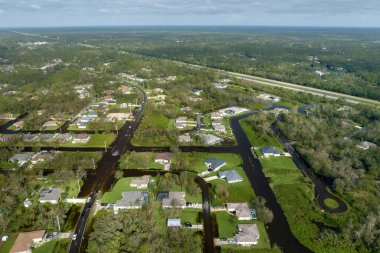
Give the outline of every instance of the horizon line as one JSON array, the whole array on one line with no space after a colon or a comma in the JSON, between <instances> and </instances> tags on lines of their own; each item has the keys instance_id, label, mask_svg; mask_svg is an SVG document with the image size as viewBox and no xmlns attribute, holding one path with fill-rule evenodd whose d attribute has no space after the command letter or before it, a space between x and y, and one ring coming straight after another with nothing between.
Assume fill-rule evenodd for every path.
<instances>
[{"instance_id":1,"label":"horizon line","mask_svg":"<svg viewBox=\"0 0 380 253\"><path fill-rule=\"evenodd\" d=\"M182 27L193 28L191 27L198 28L202 27L207 28L225 28L234 27L257 28L312 28L335 29L380 29L380 26L339 26L307 25L304 26L300 25L230 25L226 24L216 25L193 25L189 24L179 25L163 25L165 24L159 25L152 24L150 25L68 25L46 26L12 26L8 27L4 26L4 27L0 26L0 30L15 29L40 29L63 28L117 28L117 27L121 28L134 27L139 28L137 27L150 28L154 27L156 28L165 27L178 28Z\"/></svg>"}]
</instances>

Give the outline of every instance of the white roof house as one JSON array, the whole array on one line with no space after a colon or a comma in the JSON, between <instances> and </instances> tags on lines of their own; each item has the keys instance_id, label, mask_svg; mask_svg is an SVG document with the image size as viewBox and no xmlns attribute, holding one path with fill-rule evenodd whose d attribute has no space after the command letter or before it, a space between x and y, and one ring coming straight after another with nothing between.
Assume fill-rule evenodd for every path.
<instances>
[{"instance_id":1,"label":"white roof house","mask_svg":"<svg viewBox=\"0 0 380 253\"><path fill-rule=\"evenodd\" d=\"M247 203L227 203L226 206L228 211L230 212L234 212L236 217L239 219L237 220L252 220L252 216L251 211Z\"/></svg>"},{"instance_id":2,"label":"white roof house","mask_svg":"<svg viewBox=\"0 0 380 253\"><path fill-rule=\"evenodd\" d=\"M181 228L181 219L173 219L169 218L167 222L167 227L171 229L175 228L176 229Z\"/></svg>"},{"instance_id":3,"label":"white roof house","mask_svg":"<svg viewBox=\"0 0 380 253\"><path fill-rule=\"evenodd\" d=\"M204 144L209 145L213 145L221 143L223 140L223 139L214 135L210 134L205 134L202 133L198 134L198 135Z\"/></svg>"},{"instance_id":4,"label":"white roof house","mask_svg":"<svg viewBox=\"0 0 380 253\"><path fill-rule=\"evenodd\" d=\"M378 146L374 143L366 141L362 141L364 142L361 142L357 145L355 146L361 149L366 150L370 148L374 148Z\"/></svg>"},{"instance_id":5,"label":"white roof house","mask_svg":"<svg viewBox=\"0 0 380 253\"><path fill-rule=\"evenodd\" d=\"M16 154L9 159L10 162L17 162L17 165L20 166L21 166L30 160L35 154L36 153L30 152L26 152L22 153Z\"/></svg>"},{"instance_id":6,"label":"white roof house","mask_svg":"<svg viewBox=\"0 0 380 253\"><path fill-rule=\"evenodd\" d=\"M39 202L42 203L46 203L57 204L61 197L61 194L65 191L59 188L45 188L40 191L40 195Z\"/></svg>"},{"instance_id":7,"label":"white roof house","mask_svg":"<svg viewBox=\"0 0 380 253\"><path fill-rule=\"evenodd\" d=\"M246 111L250 111L248 109L239 107L227 107L229 108L225 108L218 111L224 116L230 116L242 113Z\"/></svg>"},{"instance_id":8,"label":"white roof house","mask_svg":"<svg viewBox=\"0 0 380 253\"><path fill-rule=\"evenodd\" d=\"M148 175L146 175L140 178L135 178L131 180L130 185L131 187L135 187L139 189L143 188L147 188L150 181L150 176Z\"/></svg>"},{"instance_id":9,"label":"white roof house","mask_svg":"<svg viewBox=\"0 0 380 253\"><path fill-rule=\"evenodd\" d=\"M149 198L149 193L144 191L145 192L139 191L130 191L126 192L122 192L122 199L117 201L116 202L114 206L114 212L116 213L121 209L136 209L141 208L143 204L148 202Z\"/></svg>"},{"instance_id":10,"label":"white roof house","mask_svg":"<svg viewBox=\"0 0 380 253\"><path fill-rule=\"evenodd\" d=\"M213 127L216 132L221 133L226 133L226 129L225 125L213 124Z\"/></svg>"},{"instance_id":11,"label":"white roof house","mask_svg":"<svg viewBox=\"0 0 380 253\"><path fill-rule=\"evenodd\" d=\"M258 239L260 238L260 234L258 228L256 224L238 224L238 228L239 232L234 236L234 240L235 240L237 245L246 246L254 245L258 243Z\"/></svg>"}]
</instances>

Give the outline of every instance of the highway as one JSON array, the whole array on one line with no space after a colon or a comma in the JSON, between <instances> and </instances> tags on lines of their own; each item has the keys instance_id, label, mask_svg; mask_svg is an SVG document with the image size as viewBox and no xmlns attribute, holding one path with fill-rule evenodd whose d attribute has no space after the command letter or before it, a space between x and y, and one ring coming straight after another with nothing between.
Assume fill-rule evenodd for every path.
<instances>
[{"instance_id":1,"label":"highway","mask_svg":"<svg viewBox=\"0 0 380 253\"><path fill-rule=\"evenodd\" d=\"M180 61L172 60L149 56L132 52L124 51L124 52L143 58L154 59L169 62L175 63L178 65L187 66L191 68L202 69L207 70L214 71L223 75L228 75L237 79L254 83L267 86L277 87L281 88L314 95L321 96L331 99L343 99L350 103L356 104L360 103L375 106L380 106L380 101L364 98L326 90L315 88L305 86L291 83L274 80L266 78L233 72L220 69L203 66Z\"/></svg>"}]
</instances>

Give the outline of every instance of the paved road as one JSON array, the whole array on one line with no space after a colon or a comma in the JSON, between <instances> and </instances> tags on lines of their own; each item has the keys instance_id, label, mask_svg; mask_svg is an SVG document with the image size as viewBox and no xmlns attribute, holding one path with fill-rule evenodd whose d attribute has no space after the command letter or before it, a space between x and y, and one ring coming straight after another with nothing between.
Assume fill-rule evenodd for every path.
<instances>
[{"instance_id":1,"label":"paved road","mask_svg":"<svg viewBox=\"0 0 380 253\"><path fill-rule=\"evenodd\" d=\"M132 122L128 122L121 128L117 137L113 145L113 149L104 153L102 158L97 164L95 172L89 175L88 176L83 185L79 194L79 197L85 197L89 195L93 192L94 194L90 202L85 205L80 218L78 222L74 233L77 234L77 238L70 246L69 253L79 253L81 249L81 244L91 210L94 204L96 194L101 190L105 191L109 189L113 182L114 169L120 156L125 150L127 145L132 137L133 133L137 128L141 120L142 112L146 104L147 98L146 94L138 85L130 84L140 91L142 95L142 102L141 106L136 113Z\"/></svg>"}]
</instances>

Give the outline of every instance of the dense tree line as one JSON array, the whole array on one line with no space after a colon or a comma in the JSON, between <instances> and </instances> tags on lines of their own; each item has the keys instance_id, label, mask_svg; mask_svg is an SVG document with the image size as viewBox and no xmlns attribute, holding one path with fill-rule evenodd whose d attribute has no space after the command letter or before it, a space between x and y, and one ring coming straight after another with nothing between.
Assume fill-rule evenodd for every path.
<instances>
[{"instance_id":1,"label":"dense tree line","mask_svg":"<svg viewBox=\"0 0 380 253\"><path fill-rule=\"evenodd\" d=\"M100 212L96 218L93 226L94 230L90 235L87 252L91 253L104 252L158 252L166 253L189 252L200 252L202 247L201 238L190 230L168 231L164 232L160 231L160 226L153 221L152 216L152 210L149 208L137 211L131 210L127 212L123 211L116 215L111 212Z\"/></svg>"}]
</instances>

